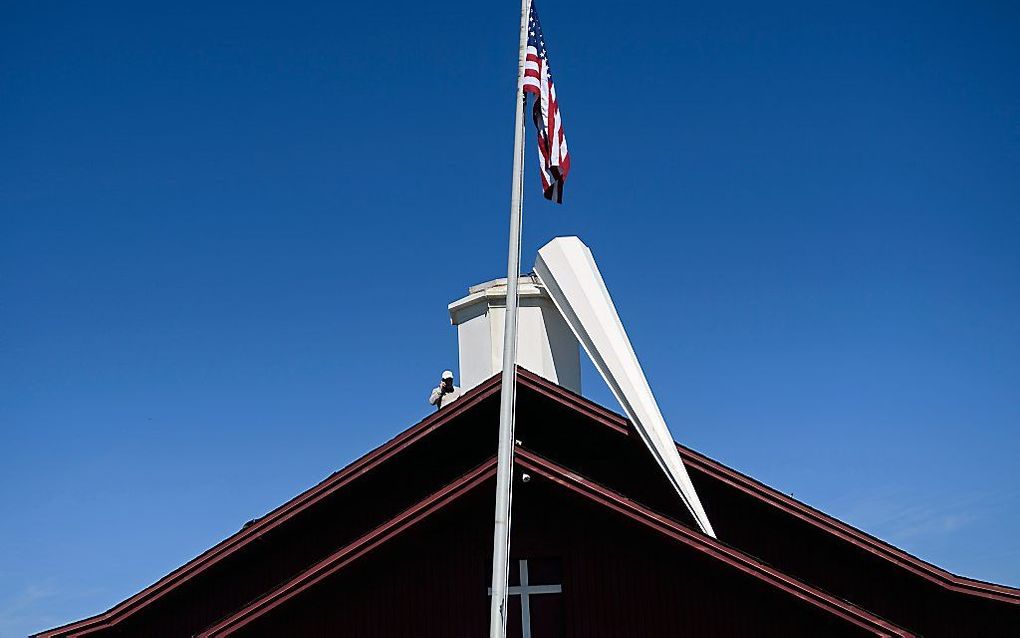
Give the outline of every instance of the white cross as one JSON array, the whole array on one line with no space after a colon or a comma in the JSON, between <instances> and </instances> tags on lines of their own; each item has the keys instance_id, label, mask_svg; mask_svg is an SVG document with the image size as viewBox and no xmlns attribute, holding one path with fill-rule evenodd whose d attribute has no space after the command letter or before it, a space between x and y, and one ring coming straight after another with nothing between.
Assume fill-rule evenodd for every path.
<instances>
[{"instance_id":1,"label":"white cross","mask_svg":"<svg viewBox=\"0 0 1020 638\"><path fill-rule=\"evenodd\" d=\"M507 587L507 595L521 595L522 638L531 638L530 607L530 595L562 593L561 585L529 585L527 560L519 560L520 585ZM492 595L492 591L490 587L487 594Z\"/></svg>"}]
</instances>

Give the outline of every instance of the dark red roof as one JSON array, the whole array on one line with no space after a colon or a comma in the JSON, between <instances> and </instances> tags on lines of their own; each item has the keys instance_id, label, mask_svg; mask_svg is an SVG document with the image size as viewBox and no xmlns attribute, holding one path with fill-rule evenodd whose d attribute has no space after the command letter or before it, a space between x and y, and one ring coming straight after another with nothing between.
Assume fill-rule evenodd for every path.
<instances>
[{"instance_id":1,"label":"dark red roof","mask_svg":"<svg viewBox=\"0 0 1020 638\"><path fill-rule=\"evenodd\" d=\"M521 468L551 481L581 496L631 519L652 530L750 575L792 596L879 636L910 636L914 634L771 568L690 528L655 513L620 495L524 449L518 449L517 462ZM495 457L365 536L346 546L270 593L200 634L198 638L226 638L286 602L303 593L430 515L481 485L495 474Z\"/></svg>"},{"instance_id":2,"label":"dark red roof","mask_svg":"<svg viewBox=\"0 0 1020 638\"><path fill-rule=\"evenodd\" d=\"M102 614L39 634L47 637L92 635L119 625L234 556L254 547L256 543L384 466L454 424L476 414L496 400L499 389L498 375L465 394L461 399L424 420L243 529L149 587ZM879 631L878 635L909 635L891 623L884 621L848 593L826 594L818 585L830 570L799 564L781 544L757 545L751 535L736 542L720 530L721 543L694 531L678 513L640 504L643 496L595 482L568 467L522 449L519 462L538 474L670 537L767 582L818 607ZM717 513L723 520L733 506L753 507L756 514L796 527L816 543L862 553L893 572L920 578L943 591L1020 609L1020 590L957 576L917 558L683 446L677 446L714 521ZM411 506L387 517L381 524L313 565L279 582L285 583L206 631L211 636L244 620L295 587L310 586L321 570L340 569L349 561L432 512L474 488L489 476L491 460ZM544 411L554 405L588 424L600 424L607 437L635 438L627 419L522 369L518 379L522 397L529 395L546 401ZM725 489L728 507L713 513L711 496ZM825 582L825 589L834 592L845 585L854 594L857 583ZM650 491L647 502L656 502ZM804 575L794 576L786 567ZM856 606L839 598L855 600Z\"/></svg>"},{"instance_id":3,"label":"dark red roof","mask_svg":"<svg viewBox=\"0 0 1020 638\"><path fill-rule=\"evenodd\" d=\"M138 593L101 614L36 634L38 638L85 635L116 624L125 618L160 599L183 582L200 574L205 570L256 541L262 536L315 505L333 493L392 458L400 452L470 409L485 399L498 392L499 377L493 377L468 393L448 408L434 413L381 446L369 452L349 465L250 524Z\"/></svg>"},{"instance_id":4,"label":"dark red roof","mask_svg":"<svg viewBox=\"0 0 1020 638\"><path fill-rule=\"evenodd\" d=\"M1020 589L986 582L953 574L872 536L687 447L677 443L678 449L686 465L711 476L790 515L802 520L838 538L952 590L1020 604ZM630 434L630 425L627 419L523 369L521 379L535 385L536 390L552 399L566 403L588 415L594 420L624 435Z\"/></svg>"}]
</instances>

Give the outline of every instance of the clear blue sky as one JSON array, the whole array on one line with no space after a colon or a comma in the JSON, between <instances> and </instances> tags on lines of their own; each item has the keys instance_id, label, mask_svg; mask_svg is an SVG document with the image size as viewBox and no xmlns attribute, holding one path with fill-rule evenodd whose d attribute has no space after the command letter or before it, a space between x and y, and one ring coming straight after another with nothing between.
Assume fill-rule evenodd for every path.
<instances>
[{"instance_id":1,"label":"clear blue sky","mask_svg":"<svg viewBox=\"0 0 1020 638\"><path fill-rule=\"evenodd\" d=\"M15 636L104 610L429 413L425 400L438 372L456 364L456 343L444 306L472 284L502 274L505 260L518 4L502 2L280 4L20 3L7 5L0 35L0 636ZM555 234L579 234L593 249L677 439L943 567L966 575L1020 586L1020 10L1011 2L583 3L545 0L540 6L574 163L563 208L540 200L529 133L524 260ZM600 380L588 371L586 395L616 408Z\"/></svg>"}]
</instances>

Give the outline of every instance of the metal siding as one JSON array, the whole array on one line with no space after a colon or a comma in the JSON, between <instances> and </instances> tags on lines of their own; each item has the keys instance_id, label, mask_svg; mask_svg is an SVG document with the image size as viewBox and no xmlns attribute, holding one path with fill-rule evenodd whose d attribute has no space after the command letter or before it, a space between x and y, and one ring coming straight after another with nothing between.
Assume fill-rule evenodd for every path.
<instances>
[{"instance_id":1,"label":"metal siding","mask_svg":"<svg viewBox=\"0 0 1020 638\"><path fill-rule=\"evenodd\" d=\"M348 542L371 530L408 506L486 459L486 422L494 419L498 401L490 399L468 414L435 432L384 465L361 476L308 511L269 532L218 562L214 566L118 625L121 634L108 633L108 629L85 634L90 637L116 635L170 638L193 635L274 587Z\"/></svg>"},{"instance_id":2,"label":"metal siding","mask_svg":"<svg viewBox=\"0 0 1020 638\"><path fill-rule=\"evenodd\" d=\"M559 595L564 625L535 627L534 638L602 638L626 636L660 637L686 635L729 637L788 635L862 636L873 635L678 543L672 542L538 478L515 489L514 559L542 556L562 559L563 593ZM248 638L285 635L321 636L473 638L484 634L487 624L486 567L491 547L491 481L415 531L388 543L379 551L235 634Z\"/></svg>"},{"instance_id":3,"label":"metal siding","mask_svg":"<svg viewBox=\"0 0 1020 638\"><path fill-rule=\"evenodd\" d=\"M400 437L365 458L384 453L393 457L366 473L357 473L350 484L287 521L273 526L214 560L195 574L185 576L154 601L115 626L86 634L90 636L190 636L296 575L315 561L388 519L401 509L491 455L495 439L495 383L480 386L490 397L439 429L432 430L433 416L411 430L428 434L408 447ZM722 540L788 573L929 637L1018 635L1020 606L950 589L840 538L831 532L742 490L724 471L694 463L690 473ZM541 454L686 524L693 522L639 442L628 437L621 418L521 372L518 437ZM594 601L608 599L611 581L580 579L575 587L591 589ZM662 586L647 594L660 608L676 597ZM607 548L622 544L621 531L596 530ZM584 556L575 556L572 563L581 574L591 567ZM639 601L630 600L632 617L621 622L641 621ZM582 628L590 617L575 613L571 620ZM609 607L591 612L625 614L625 610ZM485 540L480 551L486 565L490 548ZM458 580L443 583L443 588L463 584ZM491 526L491 511L480 515ZM515 548L525 540L515 535ZM723 607L709 600L709 609ZM467 407L470 396L459 400Z\"/></svg>"}]
</instances>

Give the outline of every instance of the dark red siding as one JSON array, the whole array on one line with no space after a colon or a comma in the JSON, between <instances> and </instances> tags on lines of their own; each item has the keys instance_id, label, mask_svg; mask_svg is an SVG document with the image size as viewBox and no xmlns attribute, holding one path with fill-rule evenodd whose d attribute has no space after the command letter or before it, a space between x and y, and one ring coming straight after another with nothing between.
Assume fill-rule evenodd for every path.
<instances>
[{"instance_id":1,"label":"dark red siding","mask_svg":"<svg viewBox=\"0 0 1020 638\"><path fill-rule=\"evenodd\" d=\"M108 613L47 634L51 636L193 636L269 592L493 455L497 425L498 382L493 378L463 398L283 507ZM684 451L688 469L722 541L780 570L925 636L1020 636L1020 596L1014 589L965 583L892 548L862 543L858 537L840 532L831 519L822 525L803 504L782 501L775 493L692 452ZM527 448L690 527L690 517L624 419L530 374L521 373L517 436ZM552 544L558 528L561 544L582 547L586 539L567 535L568 525L560 521L561 528L549 525L538 540ZM524 512L528 503L515 494L515 547L526 547ZM463 533L485 539L471 551L489 556L488 530L474 530L475 521L465 521ZM621 551L605 557L608 564L621 554L640 562L600 529L595 539ZM566 578L589 569L584 556L573 556L563 547L564 560L574 561ZM735 580L728 591L764 599L770 596ZM470 623L476 610L464 599L456 622ZM675 587L684 592L689 574L680 570ZM492 512L481 510L480 523L491 525ZM722 599L708 604L733 615ZM657 583L654 591L671 591L669 583ZM457 573L467 578L468 568L458 562ZM585 622L574 607L571 623ZM604 608L606 614L625 614L611 605ZM612 593L612 579L597 585ZM683 618L704 618L688 608ZM593 594L584 597L599 601L599 613L606 603ZM758 619L760 610L751 605L748 614ZM414 575L394 573L400 583ZM385 570L371 572L376 579L385 578ZM408 606L416 594L406 593ZM619 583L630 582L622 572ZM473 547L466 536L462 546ZM685 562L676 569L692 569Z\"/></svg>"},{"instance_id":2,"label":"dark red siding","mask_svg":"<svg viewBox=\"0 0 1020 638\"><path fill-rule=\"evenodd\" d=\"M956 590L865 549L797 515L742 490L700 455L684 450L687 468L720 540L783 571L926 637L967 638L986 636L1020 636L1020 598L1013 589L1011 603ZM694 523L649 457L643 445L619 416L610 415L603 427L593 427L592 418L605 410L592 405L587 415L563 404L557 396L566 392L558 388L544 388L519 409L521 426L518 438L543 455L692 527Z\"/></svg>"},{"instance_id":3,"label":"dark red siding","mask_svg":"<svg viewBox=\"0 0 1020 638\"><path fill-rule=\"evenodd\" d=\"M563 593L545 598L546 618L555 618L558 605L563 623L536 621L535 638L646 636L650 638L686 635L729 637L811 635L837 637L875 635L677 543L657 536L637 524L538 478L516 489L513 557L561 560ZM487 633L488 603L486 592L491 545L492 483L488 483L451 507L299 597L267 614L235 635L250 637L290 635L321 636L474 638Z\"/></svg>"},{"instance_id":4,"label":"dark red siding","mask_svg":"<svg viewBox=\"0 0 1020 638\"><path fill-rule=\"evenodd\" d=\"M329 491L312 506L250 539L238 549L227 553L204 569L171 588L112 626L97 624L84 632L84 636L144 636L154 638L183 638L195 635L214 622L273 588L351 540L357 538L492 455L487 449L492 436L487 425L497 419L498 398L490 394L465 414L429 433L370 471L354 473L340 489ZM54 636L71 635L57 631Z\"/></svg>"}]
</instances>

